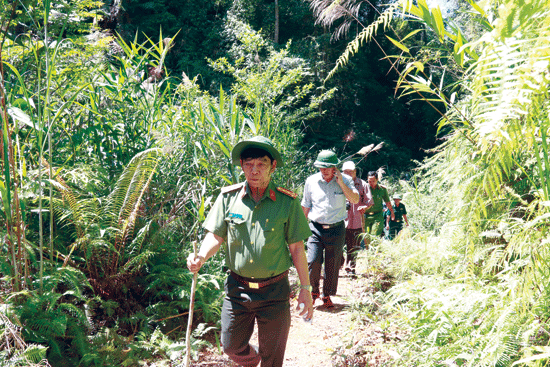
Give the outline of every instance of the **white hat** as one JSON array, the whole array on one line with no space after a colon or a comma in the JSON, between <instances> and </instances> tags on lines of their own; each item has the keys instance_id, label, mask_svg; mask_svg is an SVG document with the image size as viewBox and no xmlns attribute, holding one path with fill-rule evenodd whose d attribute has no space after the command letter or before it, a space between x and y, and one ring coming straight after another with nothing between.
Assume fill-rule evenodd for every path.
<instances>
[{"instance_id":1,"label":"white hat","mask_svg":"<svg viewBox=\"0 0 550 367\"><path fill-rule=\"evenodd\" d=\"M345 170L355 170L356 168L354 162L350 161L345 161L342 167L343 172Z\"/></svg>"}]
</instances>

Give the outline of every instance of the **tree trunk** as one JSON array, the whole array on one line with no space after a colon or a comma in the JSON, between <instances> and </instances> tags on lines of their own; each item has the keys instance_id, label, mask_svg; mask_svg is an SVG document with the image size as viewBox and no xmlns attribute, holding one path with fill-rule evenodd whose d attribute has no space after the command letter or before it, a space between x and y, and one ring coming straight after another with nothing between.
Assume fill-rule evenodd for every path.
<instances>
[{"instance_id":1,"label":"tree trunk","mask_svg":"<svg viewBox=\"0 0 550 367\"><path fill-rule=\"evenodd\" d=\"M274 43L278 44L279 42L279 1L277 0L275 0L275 26L274 39Z\"/></svg>"}]
</instances>

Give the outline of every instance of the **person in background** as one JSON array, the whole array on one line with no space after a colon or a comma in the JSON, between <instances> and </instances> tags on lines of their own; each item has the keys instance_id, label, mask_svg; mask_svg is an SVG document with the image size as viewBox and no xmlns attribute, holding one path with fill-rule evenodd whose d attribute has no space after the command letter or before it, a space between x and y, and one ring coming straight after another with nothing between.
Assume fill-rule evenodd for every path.
<instances>
[{"instance_id":1,"label":"person in background","mask_svg":"<svg viewBox=\"0 0 550 367\"><path fill-rule=\"evenodd\" d=\"M394 193L393 197L394 203L393 207L394 215L394 221L388 215L386 222L386 228L388 231L388 238L391 240L396 237L403 227L403 222L405 222L407 227L409 224L407 214L406 207L401 201L402 199L400 195Z\"/></svg>"},{"instance_id":2,"label":"person in background","mask_svg":"<svg viewBox=\"0 0 550 367\"><path fill-rule=\"evenodd\" d=\"M262 367L279 367L283 365L290 324L290 286L288 278L288 270L293 263L296 268L301 285L297 303L306 305L300 315L310 319L313 315L313 308L307 263L303 240L310 236L311 232L296 194L284 188L277 187L270 179L277 166L283 165L282 157L269 139L259 136L239 142L231 151L233 164L242 166L246 182L223 188L202 226L207 232L197 256L192 253L187 257L187 266L194 274L224 245L225 265L230 269L225 284L225 297L223 301L221 319L221 341L224 351L233 361L243 366L256 366L261 362ZM255 321L258 325L258 338L259 348L253 347L249 342L253 333Z\"/></svg>"},{"instance_id":3,"label":"person in background","mask_svg":"<svg viewBox=\"0 0 550 367\"><path fill-rule=\"evenodd\" d=\"M383 234L385 225L384 220L383 203L385 203L390 212L390 216L392 220L395 218L393 208L391 204L388 192L386 188L378 183L377 173L371 170L368 174L368 183L372 194L373 204L365 213L365 232L372 236L379 237ZM365 239L365 245L368 249L368 244L370 243L370 239Z\"/></svg>"},{"instance_id":4,"label":"person in background","mask_svg":"<svg viewBox=\"0 0 550 367\"><path fill-rule=\"evenodd\" d=\"M320 279L323 262L325 267L322 300L325 307L330 308L334 307L330 296L336 295L338 283L338 277L345 238L345 226L344 221L347 215L346 206L346 199L355 204L359 202L359 194L353 183L351 177L342 174L337 167L340 162L335 153L329 150L322 150L313 165L321 171L308 177L305 183L303 197L301 203L304 214L310 221L309 227L312 233L307 242L307 256L310 282L311 280L313 302L320 297Z\"/></svg>"},{"instance_id":5,"label":"person in background","mask_svg":"<svg viewBox=\"0 0 550 367\"><path fill-rule=\"evenodd\" d=\"M359 202L356 204L347 203L347 217L345 221L346 231L345 236L346 252L345 271L349 274L355 274L357 253L360 249L360 240L359 235L364 229L364 213L373 203L370 187L367 182L358 177L355 163L351 161L345 161L342 167L344 173L352 178L353 183L359 194Z\"/></svg>"}]
</instances>

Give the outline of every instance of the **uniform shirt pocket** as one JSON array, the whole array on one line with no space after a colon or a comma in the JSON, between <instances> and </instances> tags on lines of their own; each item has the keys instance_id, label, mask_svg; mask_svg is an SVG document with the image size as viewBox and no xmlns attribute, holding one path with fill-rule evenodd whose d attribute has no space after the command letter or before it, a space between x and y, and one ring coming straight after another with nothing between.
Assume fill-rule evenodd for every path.
<instances>
[{"instance_id":1,"label":"uniform shirt pocket","mask_svg":"<svg viewBox=\"0 0 550 367\"><path fill-rule=\"evenodd\" d=\"M228 231L228 237L227 242L230 244L242 244L247 236L247 230L245 218L227 217L225 219L227 225Z\"/></svg>"},{"instance_id":2,"label":"uniform shirt pocket","mask_svg":"<svg viewBox=\"0 0 550 367\"><path fill-rule=\"evenodd\" d=\"M329 200L330 202L330 206L334 208L335 207L337 207L345 203L346 198L343 192L334 192L332 196Z\"/></svg>"},{"instance_id":3,"label":"uniform shirt pocket","mask_svg":"<svg viewBox=\"0 0 550 367\"><path fill-rule=\"evenodd\" d=\"M271 247L278 246L281 239L284 239L284 231L285 219L268 219L262 223L261 222L261 226L264 238L264 247Z\"/></svg>"}]
</instances>

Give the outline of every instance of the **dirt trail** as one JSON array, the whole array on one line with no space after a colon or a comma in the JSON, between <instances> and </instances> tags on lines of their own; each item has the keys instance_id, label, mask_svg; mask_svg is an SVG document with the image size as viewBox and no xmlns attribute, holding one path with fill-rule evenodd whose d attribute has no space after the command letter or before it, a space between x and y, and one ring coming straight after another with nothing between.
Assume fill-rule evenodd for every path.
<instances>
[{"instance_id":1,"label":"dirt trail","mask_svg":"<svg viewBox=\"0 0 550 367\"><path fill-rule=\"evenodd\" d=\"M342 351L338 349L343 346L344 337L349 333L352 327L352 321L350 317L351 305L367 293L369 282L365 274L355 277L351 277L341 270L337 295L331 297L335 307L329 310L324 307L321 300L316 300L314 315L312 322L306 322L300 317L295 309L297 301L291 300L291 310L292 318L290 332L285 355L285 367L317 367L367 365L357 360L356 355L362 354L355 349L361 350L385 343L385 339L374 326L363 326L355 329L352 343L354 347L347 349L347 353L353 353L350 357L342 356ZM198 362L192 366L237 367L226 355L220 355L211 351L205 351ZM361 356L361 361L368 362L370 366L375 366L382 362L387 361L387 357L378 355ZM291 272L290 277L291 285L296 286L296 274ZM257 336L256 331L250 341L257 346ZM340 355L339 360L334 354Z\"/></svg>"},{"instance_id":2,"label":"dirt trail","mask_svg":"<svg viewBox=\"0 0 550 367\"><path fill-rule=\"evenodd\" d=\"M350 330L350 306L356 296L353 292L358 289L357 283L361 283L361 279L353 279L341 271L337 295L331 298L335 307L327 310L323 305L321 300L316 300L314 316L310 324L304 321L292 307L292 322L285 357L285 366L292 367L319 367L332 365L332 355L335 350L342 346L342 336Z\"/></svg>"}]
</instances>

